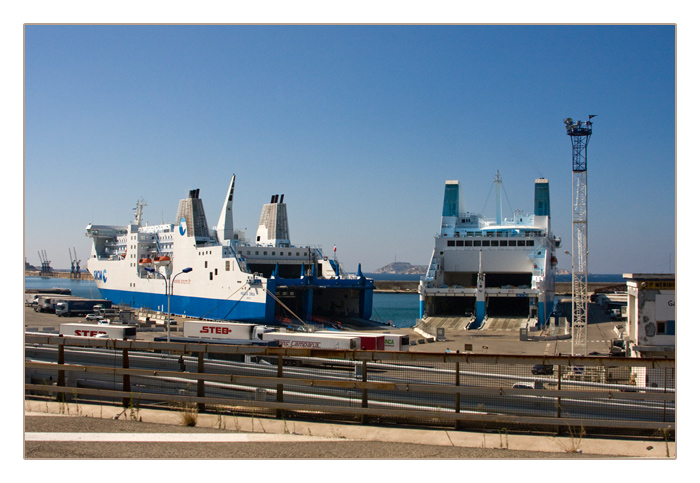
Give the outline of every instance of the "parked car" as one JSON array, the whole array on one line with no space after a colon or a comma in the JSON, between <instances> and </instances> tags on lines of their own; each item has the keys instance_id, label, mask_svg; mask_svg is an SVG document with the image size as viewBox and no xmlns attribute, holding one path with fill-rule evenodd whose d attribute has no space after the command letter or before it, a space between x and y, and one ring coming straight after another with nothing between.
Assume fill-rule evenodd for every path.
<instances>
[{"instance_id":1,"label":"parked car","mask_svg":"<svg viewBox=\"0 0 700 483\"><path fill-rule=\"evenodd\" d=\"M90 313L85 316L86 321L96 321L101 319L101 316L97 314L93 313Z\"/></svg>"},{"instance_id":2,"label":"parked car","mask_svg":"<svg viewBox=\"0 0 700 483\"><path fill-rule=\"evenodd\" d=\"M538 381L534 382L519 382L515 383L512 387L515 389L545 389L544 385L541 382Z\"/></svg>"},{"instance_id":3,"label":"parked car","mask_svg":"<svg viewBox=\"0 0 700 483\"><path fill-rule=\"evenodd\" d=\"M532 367L532 371L531 371L533 375L553 375L554 373L554 369L553 365L537 364Z\"/></svg>"}]
</instances>

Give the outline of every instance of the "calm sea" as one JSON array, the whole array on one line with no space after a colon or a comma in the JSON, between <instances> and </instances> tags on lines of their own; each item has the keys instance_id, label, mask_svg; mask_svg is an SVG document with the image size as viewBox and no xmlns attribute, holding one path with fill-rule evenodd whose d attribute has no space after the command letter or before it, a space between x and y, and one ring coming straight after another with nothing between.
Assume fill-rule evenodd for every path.
<instances>
[{"instance_id":1,"label":"calm sea","mask_svg":"<svg viewBox=\"0 0 700 483\"><path fill-rule=\"evenodd\" d=\"M416 318L418 317L419 297L417 293L375 293L373 297L373 314L372 319L384 322L391 322L397 327L411 327L415 325ZM73 295L89 298L98 298L99 294L93 281L76 280L55 278L25 277L25 288L30 289L55 288L70 288ZM601 282L620 283L625 282L621 274L589 274L588 282ZM366 277L378 280L412 280L416 281L420 279L420 275L370 274ZM567 282L571 280L570 275L557 276L557 282Z\"/></svg>"}]
</instances>

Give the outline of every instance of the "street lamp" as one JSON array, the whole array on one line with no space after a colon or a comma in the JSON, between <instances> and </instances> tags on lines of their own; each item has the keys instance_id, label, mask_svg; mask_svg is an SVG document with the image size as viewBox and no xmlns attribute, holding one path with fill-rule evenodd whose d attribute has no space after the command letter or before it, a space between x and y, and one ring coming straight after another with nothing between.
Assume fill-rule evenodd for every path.
<instances>
[{"instance_id":1,"label":"street lamp","mask_svg":"<svg viewBox=\"0 0 700 483\"><path fill-rule=\"evenodd\" d=\"M149 272L160 276L164 279L165 283L166 292L167 298L167 313L166 324L167 342L170 342L170 304L171 296L173 289L173 285L176 277L183 273L188 273L194 270L190 267L185 268L180 272L173 276L171 281L171 272L168 272L167 278L161 273L157 270L151 267L146 267L145 270Z\"/></svg>"}]
</instances>

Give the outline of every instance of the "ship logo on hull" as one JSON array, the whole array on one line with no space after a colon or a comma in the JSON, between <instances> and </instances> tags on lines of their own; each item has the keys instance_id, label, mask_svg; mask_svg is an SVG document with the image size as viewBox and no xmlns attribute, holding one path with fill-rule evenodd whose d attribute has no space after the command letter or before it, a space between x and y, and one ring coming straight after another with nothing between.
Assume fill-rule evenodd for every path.
<instances>
[{"instance_id":1,"label":"ship logo on hull","mask_svg":"<svg viewBox=\"0 0 700 483\"><path fill-rule=\"evenodd\" d=\"M106 272L108 271L105 269L103 270L97 270L93 272L93 276L95 281L101 281L106 283L107 279Z\"/></svg>"},{"instance_id":2,"label":"ship logo on hull","mask_svg":"<svg viewBox=\"0 0 700 483\"><path fill-rule=\"evenodd\" d=\"M179 232L181 236L184 236L186 232L187 228L186 224L186 220L183 216L180 220L179 225Z\"/></svg>"}]
</instances>

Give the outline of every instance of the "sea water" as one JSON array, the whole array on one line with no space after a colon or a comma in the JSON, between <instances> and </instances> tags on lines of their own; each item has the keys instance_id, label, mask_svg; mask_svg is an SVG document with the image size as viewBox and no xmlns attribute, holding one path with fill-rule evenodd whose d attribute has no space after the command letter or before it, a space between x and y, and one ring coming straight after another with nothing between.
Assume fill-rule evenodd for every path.
<instances>
[{"instance_id":1,"label":"sea water","mask_svg":"<svg viewBox=\"0 0 700 483\"><path fill-rule=\"evenodd\" d=\"M25 277L25 289L49 289L53 288L70 289L73 296L96 299L101 297L94 281L90 280L70 279L66 278L48 277Z\"/></svg>"}]
</instances>

